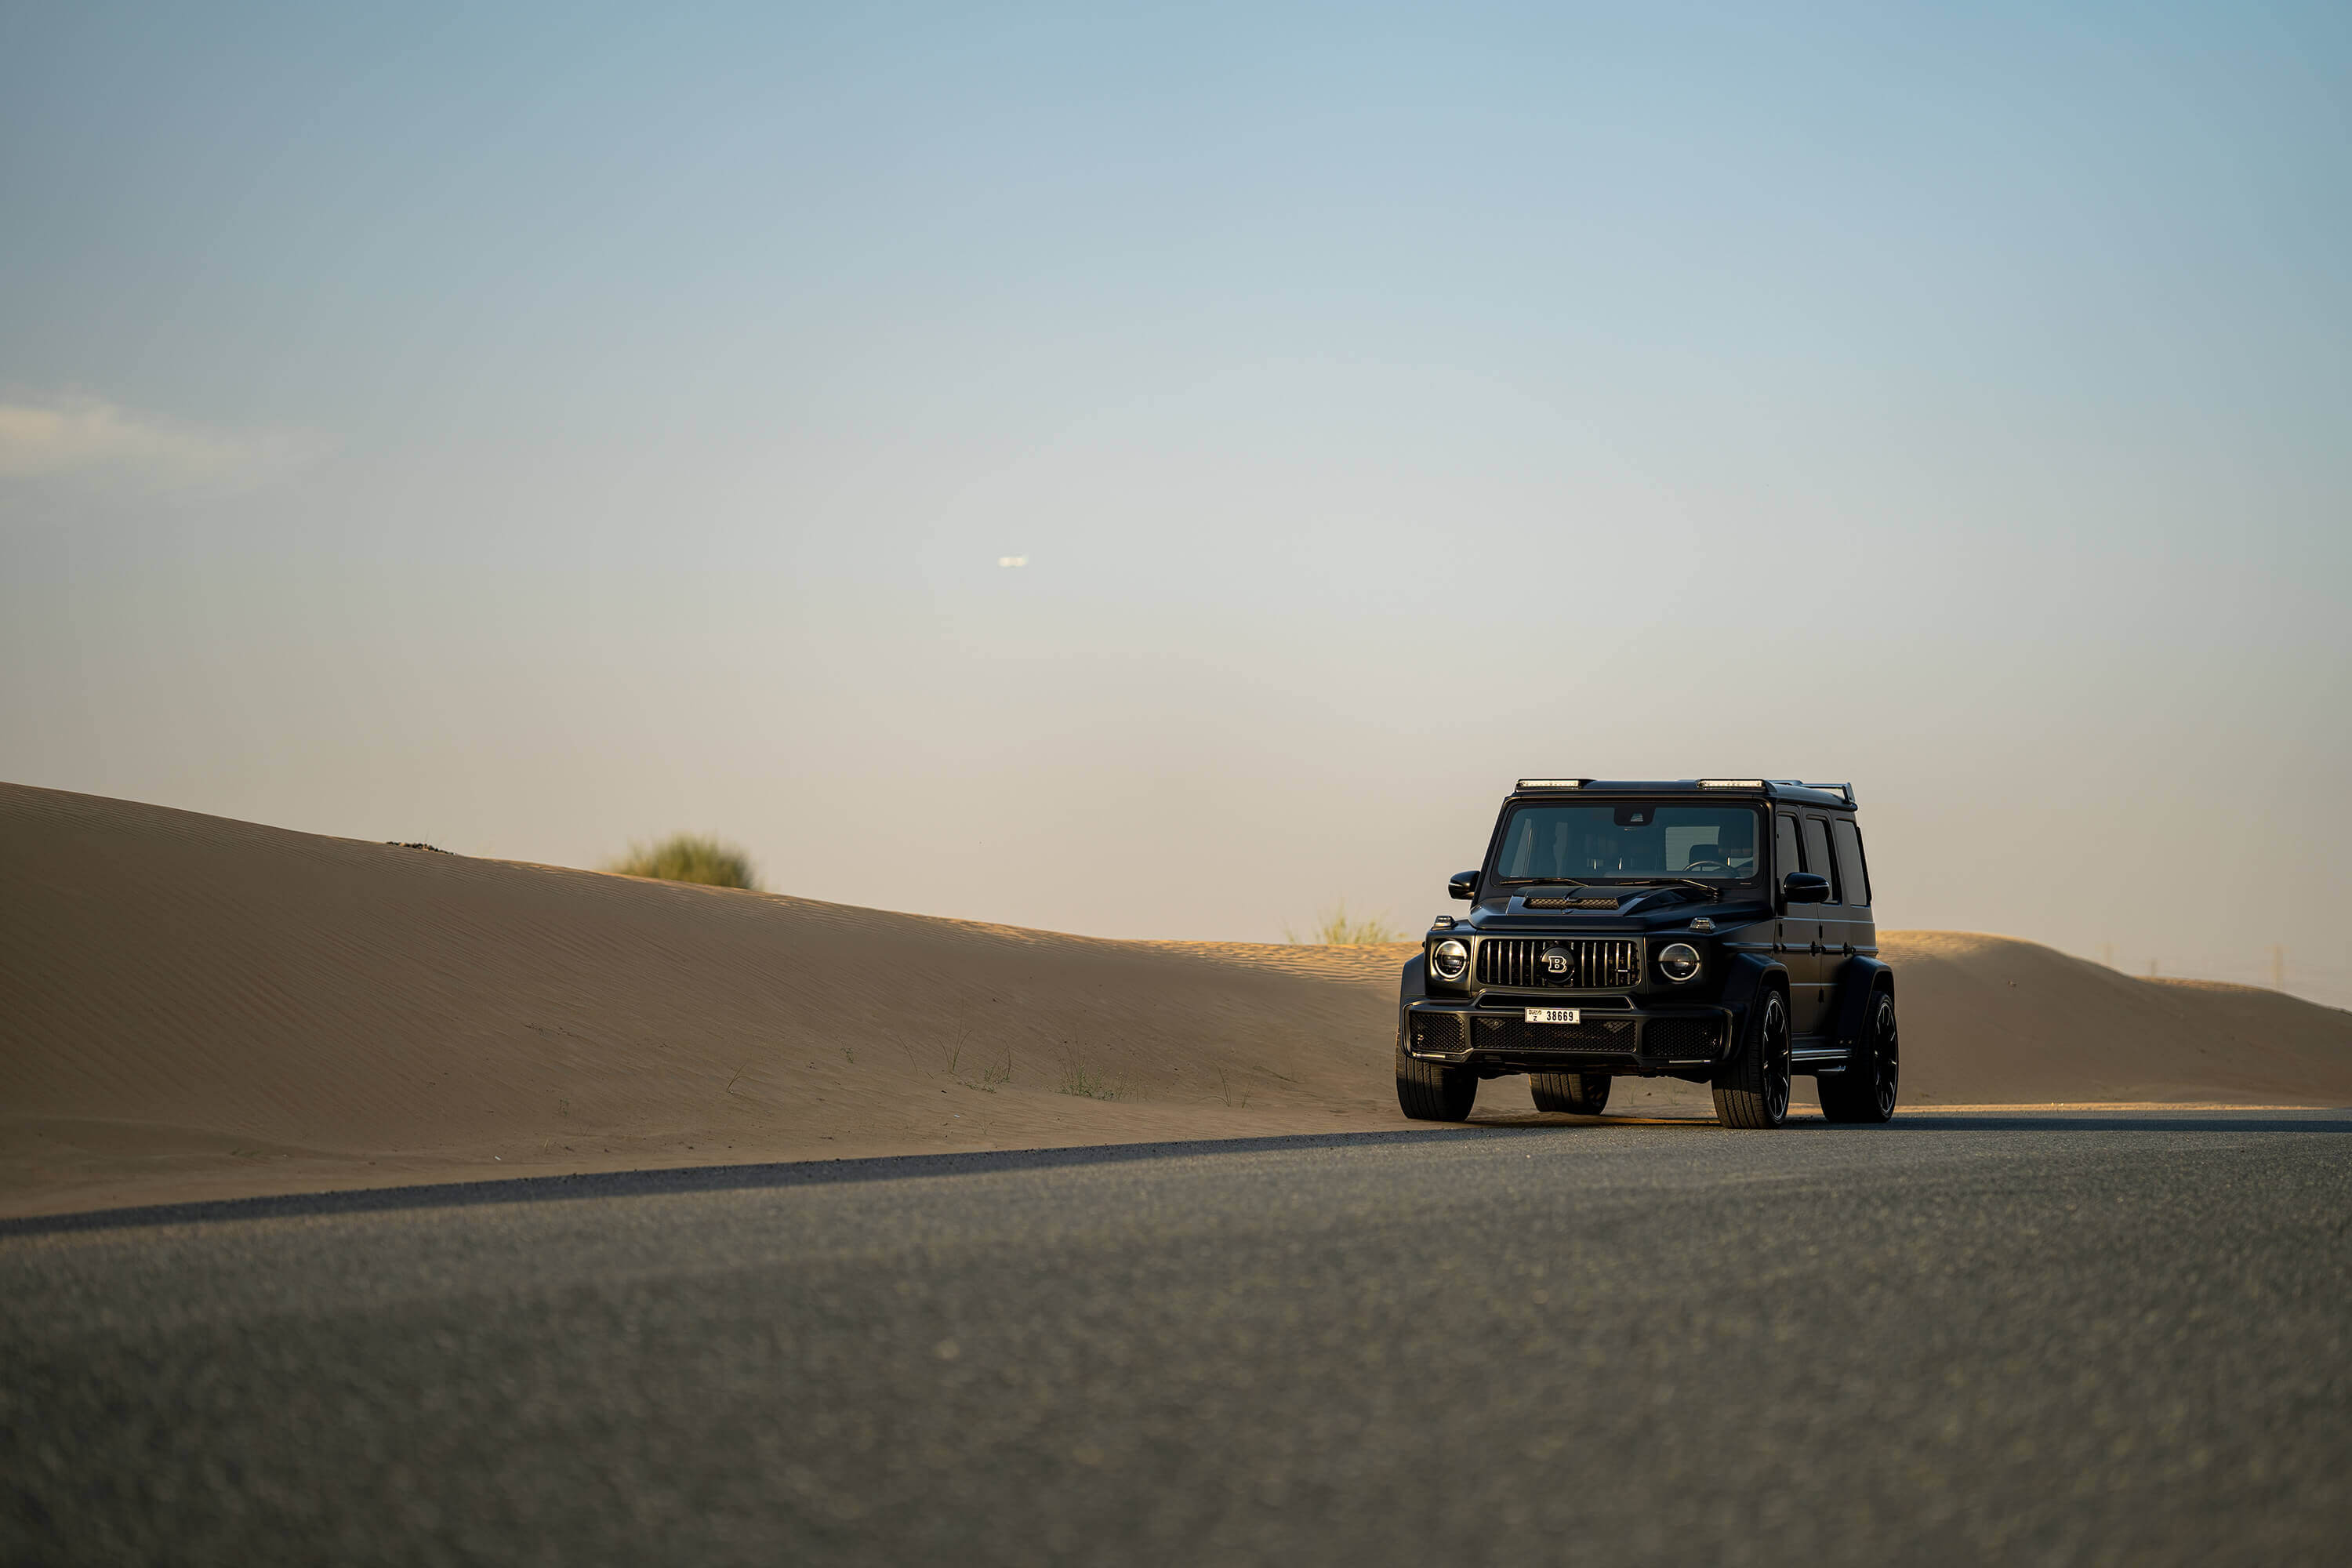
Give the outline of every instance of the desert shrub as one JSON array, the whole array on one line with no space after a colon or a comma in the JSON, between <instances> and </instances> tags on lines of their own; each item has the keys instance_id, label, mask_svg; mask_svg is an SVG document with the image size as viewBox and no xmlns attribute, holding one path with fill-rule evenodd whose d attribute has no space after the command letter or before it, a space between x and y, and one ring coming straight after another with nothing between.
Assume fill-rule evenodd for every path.
<instances>
[{"instance_id":1,"label":"desert shrub","mask_svg":"<svg viewBox=\"0 0 2352 1568\"><path fill-rule=\"evenodd\" d=\"M1404 940L1405 933L1389 924L1385 919L1377 916L1356 920L1349 919L1343 900L1323 914L1304 936L1285 926L1285 942L1307 945L1358 945L1389 943Z\"/></svg>"},{"instance_id":2,"label":"desert shrub","mask_svg":"<svg viewBox=\"0 0 2352 1568\"><path fill-rule=\"evenodd\" d=\"M1066 1058L1056 1088L1058 1092L1077 1097L1108 1100L1136 1098L1132 1084L1121 1078L1115 1078L1094 1068L1080 1056L1073 1055Z\"/></svg>"},{"instance_id":3,"label":"desert shrub","mask_svg":"<svg viewBox=\"0 0 2352 1568\"><path fill-rule=\"evenodd\" d=\"M632 845L627 854L604 868L623 875L739 889L758 888L751 860L741 849L710 837L679 833L652 845Z\"/></svg>"}]
</instances>

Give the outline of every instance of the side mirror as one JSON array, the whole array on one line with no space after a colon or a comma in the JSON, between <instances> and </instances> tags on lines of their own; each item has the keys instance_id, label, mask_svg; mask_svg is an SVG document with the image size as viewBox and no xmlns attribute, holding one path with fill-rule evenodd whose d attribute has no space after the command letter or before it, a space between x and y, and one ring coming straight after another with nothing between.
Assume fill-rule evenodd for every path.
<instances>
[{"instance_id":1,"label":"side mirror","mask_svg":"<svg viewBox=\"0 0 2352 1568\"><path fill-rule=\"evenodd\" d=\"M1475 899L1478 872L1475 870L1467 870L1454 875L1449 879L1448 889L1450 897L1458 900L1470 900Z\"/></svg>"},{"instance_id":2,"label":"side mirror","mask_svg":"<svg viewBox=\"0 0 2352 1568\"><path fill-rule=\"evenodd\" d=\"M1822 875L1799 871L1787 874L1782 880L1782 894L1785 902L1790 905L1829 902L1831 895L1830 880Z\"/></svg>"}]
</instances>

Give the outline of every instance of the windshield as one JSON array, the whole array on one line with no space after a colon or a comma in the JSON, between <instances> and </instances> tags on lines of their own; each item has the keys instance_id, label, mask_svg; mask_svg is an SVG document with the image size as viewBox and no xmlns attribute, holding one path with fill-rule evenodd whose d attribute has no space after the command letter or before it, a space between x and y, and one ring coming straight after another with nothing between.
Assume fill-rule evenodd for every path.
<instances>
[{"instance_id":1,"label":"windshield","mask_svg":"<svg viewBox=\"0 0 2352 1568\"><path fill-rule=\"evenodd\" d=\"M1758 811L1745 806L1612 802L1608 804L1526 804L1514 808L1505 825L1495 873L1503 881L1596 881L1685 877L1706 880L1744 881L1758 876Z\"/></svg>"}]
</instances>

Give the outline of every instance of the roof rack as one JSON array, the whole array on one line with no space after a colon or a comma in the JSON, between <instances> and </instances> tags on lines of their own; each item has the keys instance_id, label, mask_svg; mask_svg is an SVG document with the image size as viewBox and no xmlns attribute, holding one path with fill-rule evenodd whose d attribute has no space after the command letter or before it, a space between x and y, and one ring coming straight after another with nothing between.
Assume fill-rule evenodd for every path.
<instances>
[{"instance_id":1,"label":"roof rack","mask_svg":"<svg viewBox=\"0 0 2352 1568\"><path fill-rule=\"evenodd\" d=\"M1725 779L1705 778L1693 781L1668 781L1657 787L1676 788L1766 790L1777 787L1814 790L1841 795L1850 808L1857 804L1852 783L1819 783L1792 778L1769 779ZM1517 792L1583 789L1601 782L1591 778L1522 778L1516 781Z\"/></svg>"}]
</instances>

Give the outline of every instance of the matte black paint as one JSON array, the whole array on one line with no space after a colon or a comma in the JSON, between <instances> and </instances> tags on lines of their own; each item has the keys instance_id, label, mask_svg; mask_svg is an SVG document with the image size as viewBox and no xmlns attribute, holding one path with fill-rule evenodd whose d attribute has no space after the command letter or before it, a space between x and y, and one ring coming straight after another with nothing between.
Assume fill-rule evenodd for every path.
<instances>
[{"instance_id":1,"label":"matte black paint","mask_svg":"<svg viewBox=\"0 0 2352 1568\"><path fill-rule=\"evenodd\" d=\"M1486 937L1641 938L1643 947L1643 977L1631 990L1578 991L1480 985L1475 962L1459 983L1434 978L1421 955L1408 962L1401 977L1398 1050L1406 1050L1405 1014L1417 1008L1476 1009L1482 1000L1508 996L1538 1005L1618 1006L1630 1000L1634 1016L1646 1021L1705 1018L1718 1024L1712 1058L1704 1061L1646 1047L1638 1054L1464 1052L1420 1058L1476 1068L1482 1079L1536 1070L1675 1077L1705 1083L1743 1037L1748 1011L1769 988L1790 1004L1799 1074L1841 1072L1864 1038L1873 996L1894 989L1893 971L1879 956L1871 907L1842 901L1858 890L1843 888L1835 867L1783 863L1772 816L1797 817L1801 858L1804 818L1819 818L1827 839L1836 820L1857 821L1856 809L1843 791L1772 782L1759 789L1700 789L1694 781L1594 782L1577 791L1514 790L1500 807L1479 869L1453 877L1448 894L1474 906L1449 927L1433 929L1423 945L1454 937L1475 944ZM1528 910L1523 902L1553 884L1498 883L1495 872L1505 822L1517 803L1596 795L1667 804L1751 805L1766 814L1759 837L1759 876L1755 886L1725 886L1718 899L1679 884L1626 890L1617 910L1602 913ZM1687 942L1703 954L1702 974L1684 985L1668 982L1655 971L1654 953L1672 942ZM1782 891L1790 874L1819 886L1823 899L1791 902ZM1711 919L1713 931L1693 931L1691 921Z\"/></svg>"}]
</instances>

